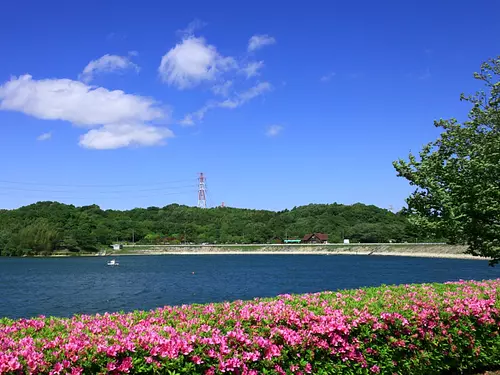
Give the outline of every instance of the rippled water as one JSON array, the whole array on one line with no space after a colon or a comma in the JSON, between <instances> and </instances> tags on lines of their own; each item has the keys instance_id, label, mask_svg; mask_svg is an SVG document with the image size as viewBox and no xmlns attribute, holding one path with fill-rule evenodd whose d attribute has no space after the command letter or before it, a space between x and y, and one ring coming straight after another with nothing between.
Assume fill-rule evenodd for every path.
<instances>
[{"instance_id":1,"label":"rippled water","mask_svg":"<svg viewBox=\"0 0 500 375\"><path fill-rule=\"evenodd\" d=\"M151 309L159 306L195 303L201 303L272 296L288 293L301 293L390 284L429 282L440 282L463 279L488 279L500 277L500 267L489 267L486 261L474 260L432 259L406 257L366 256L282 255L199 255L173 256L123 256L118 258L120 267L107 267L107 257L58 258L0 258L0 317L28 317L40 315L67 316L77 313L94 313Z\"/></svg>"}]
</instances>

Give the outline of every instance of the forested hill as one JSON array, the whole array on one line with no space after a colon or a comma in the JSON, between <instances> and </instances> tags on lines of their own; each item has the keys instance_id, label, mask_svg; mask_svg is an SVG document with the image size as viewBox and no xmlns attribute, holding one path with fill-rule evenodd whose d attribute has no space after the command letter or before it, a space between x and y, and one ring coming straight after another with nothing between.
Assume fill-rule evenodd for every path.
<instances>
[{"instance_id":1,"label":"forested hill","mask_svg":"<svg viewBox=\"0 0 500 375\"><path fill-rule=\"evenodd\" d=\"M412 233L405 217L377 207L361 204L348 205L334 204L313 204L278 212L222 207L207 209L202 209L174 204L163 207L137 208L129 211L103 210L97 205L77 207L56 202L40 202L13 210L0 210L0 249L3 255L21 255L27 253L45 253L60 249L68 249L72 251L89 250L94 251L103 245L108 245L115 242L131 242L147 244L190 242L195 243L269 243L278 238L300 238L307 233L320 232L329 234L329 242L341 242L342 237L348 238L353 242L361 242L414 241L416 235Z\"/></svg>"}]
</instances>

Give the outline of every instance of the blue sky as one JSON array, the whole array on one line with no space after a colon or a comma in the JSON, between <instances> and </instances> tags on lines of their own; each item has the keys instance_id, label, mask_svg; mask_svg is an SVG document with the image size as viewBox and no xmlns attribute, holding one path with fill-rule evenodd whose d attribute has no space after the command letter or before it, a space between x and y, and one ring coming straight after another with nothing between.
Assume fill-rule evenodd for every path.
<instances>
[{"instance_id":1,"label":"blue sky","mask_svg":"<svg viewBox=\"0 0 500 375\"><path fill-rule=\"evenodd\" d=\"M144 0L140 2L103 1L24 1L2 3L3 20L0 26L0 140L0 208L14 208L41 200L56 200L77 205L97 204L104 208L127 209L135 207L162 206L172 203L197 205L196 180L199 171L207 175L208 203L212 206L225 202L227 206L278 210L311 203L365 203L398 210L411 190L406 181L397 177L391 163L437 137L434 119L454 117L463 119L469 107L458 100L461 92L474 92L478 86L471 76L483 61L498 54L497 16L500 9L498 1L342 1L273 2L193 1L187 3Z\"/></svg>"}]
</instances>

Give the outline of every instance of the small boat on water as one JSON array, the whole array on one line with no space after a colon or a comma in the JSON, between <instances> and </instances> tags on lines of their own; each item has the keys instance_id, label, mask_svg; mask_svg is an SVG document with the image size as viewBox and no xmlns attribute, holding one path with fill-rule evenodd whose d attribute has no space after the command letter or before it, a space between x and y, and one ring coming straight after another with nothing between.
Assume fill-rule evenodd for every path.
<instances>
[{"instance_id":1,"label":"small boat on water","mask_svg":"<svg viewBox=\"0 0 500 375\"><path fill-rule=\"evenodd\" d=\"M119 261L118 263L115 259L113 259L109 261L107 263L108 266L119 266Z\"/></svg>"}]
</instances>

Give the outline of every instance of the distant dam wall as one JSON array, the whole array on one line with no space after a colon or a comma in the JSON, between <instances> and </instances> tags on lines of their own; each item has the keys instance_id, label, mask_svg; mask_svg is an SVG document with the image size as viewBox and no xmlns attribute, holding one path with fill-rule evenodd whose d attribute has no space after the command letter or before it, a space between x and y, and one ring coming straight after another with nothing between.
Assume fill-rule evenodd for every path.
<instances>
[{"instance_id":1,"label":"distant dam wall","mask_svg":"<svg viewBox=\"0 0 500 375\"><path fill-rule=\"evenodd\" d=\"M468 247L460 245L432 244L425 244L326 244L308 245L304 244L296 245L284 244L240 245L137 245L125 245L123 249L115 253L118 255L145 255L180 254L184 255L193 254L297 254L352 255L383 255L406 256L418 256L427 257L477 259L479 258L464 253Z\"/></svg>"}]
</instances>

